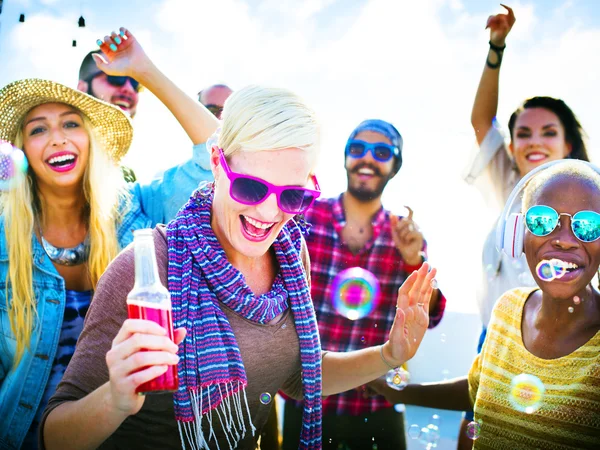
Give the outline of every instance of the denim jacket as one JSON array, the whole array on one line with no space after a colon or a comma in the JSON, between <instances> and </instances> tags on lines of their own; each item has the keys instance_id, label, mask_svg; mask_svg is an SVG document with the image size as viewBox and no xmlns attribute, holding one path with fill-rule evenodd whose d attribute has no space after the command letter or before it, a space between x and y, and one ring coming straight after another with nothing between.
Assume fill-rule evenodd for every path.
<instances>
[{"instance_id":1,"label":"denim jacket","mask_svg":"<svg viewBox=\"0 0 600 450\"><path fill-rule=\"evenodd\" d=\"M19 449L36 413L47 383L55 357L64 314L65 302L65 282L58 273L36 237L32 236L33 280L33 288L37 306L37 313L31 337L29 349L26 349L18 366L14 367L14 356L16 349L16 341L11 330L7 306L8 252L4 216L0 216L0 449ZM132 230L150 227L152 223L142 211L138 201L135 197L130 208L117 229L117 238L122 249L134 240ZM8 296L11 297L11 289L8 287Z\"/></svg>"}]
</instances>

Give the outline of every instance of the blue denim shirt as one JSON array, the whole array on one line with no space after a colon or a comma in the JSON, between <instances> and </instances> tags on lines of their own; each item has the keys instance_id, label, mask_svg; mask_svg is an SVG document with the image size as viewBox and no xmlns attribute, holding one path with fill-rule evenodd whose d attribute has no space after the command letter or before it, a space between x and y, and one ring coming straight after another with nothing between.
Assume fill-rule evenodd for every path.
<instances>
[{"instance_id":1,"label":"blue denim shirt","mask_svg":"<svg viewBox=\"0 0 600 450\"><path fill-rule=\"evenodd\" d=\"M186 204L189 198L200 182L213 180L213 175L210 166L210 156L206 149L206 145L202 143L193 146L193 158L180 165L170 168L148 185L136 185L134 192L140 202L145 213L152 219L153 223L167 223L175 217L180 208Z\"/></svg>"},{"instance_id":2,"label":"blue denim shirt","mask_svg":"<svg viewBox=\"0 0 600 450\"><path fill-rule=\"evenodd\" d=\"M33 264L33 288L37 306L37 315L29 347L25 352L18 366L14 366L14 356L16 349L16 342L11 330L7 307L8 250L5 228L4 217L0 215L0 449L19 449L38 408L54 361L65 308L65 282L58 273L36 237L32 236ZM130 209L123 219L117 231L118 242L122 249L133 241L132 230L146 228L152 225L149 219L143 214L138 201L134 198ZM11 289L8 287L8 296L11 297Z\"/></svg>"},{"instance_id":3,"label":"blue denim shirt","mask_svg":"<svg viewBox=\"0 0 600 450\"><path fill-rule=\"evenodd\" d=\"M0 215L0 449L19 449L37 411L54 361L61 329L66 299L64 281L58 273L35 236L32 237L33 261L33 287L37 305L37 317L30 343L17 367L13 367L16 342L11 331L7 308L8 249L4 225L4 217ZM161 179L156 179L149 185L143 186L136 184L131 187L133 197L131 207L117 230L117 236L122 249L133 241L133 230L150 227L173 219L180 207L184 205L200 182L212 180L208 153L204 144L194 145L194 157L185 163L167 170Z\"/></svg>"}]
</instances>

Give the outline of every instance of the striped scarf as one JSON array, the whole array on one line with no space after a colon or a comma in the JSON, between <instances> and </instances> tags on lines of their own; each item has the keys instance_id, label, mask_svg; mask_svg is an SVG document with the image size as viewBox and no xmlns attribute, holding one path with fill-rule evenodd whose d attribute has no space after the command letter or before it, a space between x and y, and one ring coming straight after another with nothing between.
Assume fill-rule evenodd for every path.
<instances>
[{"instance_id":1,"label":"striped scarf","mask_svg":"<svg viewBox=\"0 0 600 450\"><path fill-rule=\"evenodd\" d=\"M248 381L234 333L219 303L223 303L241 316L257 323L268 323L291 306L300 345L304 402L303 422L300 443L300 449L321 449L321 349L315 315L300 254L302 240L300 227L292 219L285 225L272 245L276 255L280 270L273 291L256 298L245 282L242 274L230 264L211 227L211 214L213 195L213 184L208 184L196 191L167 228L168 256L168 287L171 294L174 326L187 328L188 334L179 351L180 361L178 365L179 388L174 397L175 414L184 448L186 440L193 449L208 449L212 438L216 438L212 425L214 419L219 420L232 450L249 430L255 435L255 428L252 423L245 391ZM208 437L204 435L202 428L203 417L208 423Z\"/></svg>"}]
</instances>

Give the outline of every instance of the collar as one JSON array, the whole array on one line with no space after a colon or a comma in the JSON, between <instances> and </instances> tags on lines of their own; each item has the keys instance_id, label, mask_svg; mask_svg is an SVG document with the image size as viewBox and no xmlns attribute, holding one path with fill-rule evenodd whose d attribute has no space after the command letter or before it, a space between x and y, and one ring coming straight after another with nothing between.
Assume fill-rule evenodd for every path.
<instances>
[{"instance_id":1,"label":"collar","mask_svg":"<svg viewBox=\"0 0 600 450\"><path fill-rule=\"evenodd\" d=\"M210 161L210 155L207 150L206 143L201 143L193 146L193 152L192 161L198 165L205 170L211 170Z\"/></svg>"},{"instance_id":2,"label":"collar","mask_svg":"<svg viewBox=\"0 0 600 450\"><path fill-rule=\"evenodd\" d=\"M342 193L334 203L333 206L333 210L334 228L340 237L342 230L346 224L346 219L343 204L343 197L345 193ZM371 217L371 224L373 228L373 236L372 241L379 235L383 227L389 219L389 213L381 206L377 212Z\"/></svg>"}]
</instances>

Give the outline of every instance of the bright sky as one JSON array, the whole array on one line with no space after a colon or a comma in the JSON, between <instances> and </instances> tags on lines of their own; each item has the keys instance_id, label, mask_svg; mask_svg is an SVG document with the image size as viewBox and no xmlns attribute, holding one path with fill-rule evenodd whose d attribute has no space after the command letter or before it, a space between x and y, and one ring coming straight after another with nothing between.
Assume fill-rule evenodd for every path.
<instances>
[{"instance_id":1,"label":"bright sky","mask_svg":"<svg viewBox=\"0 0 600 450\"><path fill-rule=\"evenodd\" d=\"M439 282L448 299L449 310L476 311L475 288L480 276L481 244L498 212L489 208L479 193L460 179L469 156L475 149L469 114L487 51L489 35L484 29L488 15L504 11L495 0L221 0L217 1L175 0L82 1L72 0L5 0L0 19L0 87L16 79L35 77L52 79L75 87L81 58L95 46L95 40L125 25L135 34L156 64L191 96L209 84L226 83L235 89L251 83L285 87L299 93L317 111L323 126L322 155L318 175L326 196L335 196L347 186L342 156L347 135L365 118L381 118L394 123L404 137L404 166L384 193L384 202L390 210L401 212L403 204L411 205L428 241L431 262L439 268ZM600 4L594 0L535 0L512 3L517 21L508 40L502 72L498 120L505 125L511 112L527 97L543 94L562 98L574 109L588 133L593 160L600 160L600 117L598 113L600 68ZM191 143L170 114L148 91L142 95L134 123L136 136L126 162L145 181L155 173L185 160L191 155ZM79 15L85 16L87 28L77 28ZM25 23L17 22L20 13L25 14Z\"/></svg>"}]
</instances>

